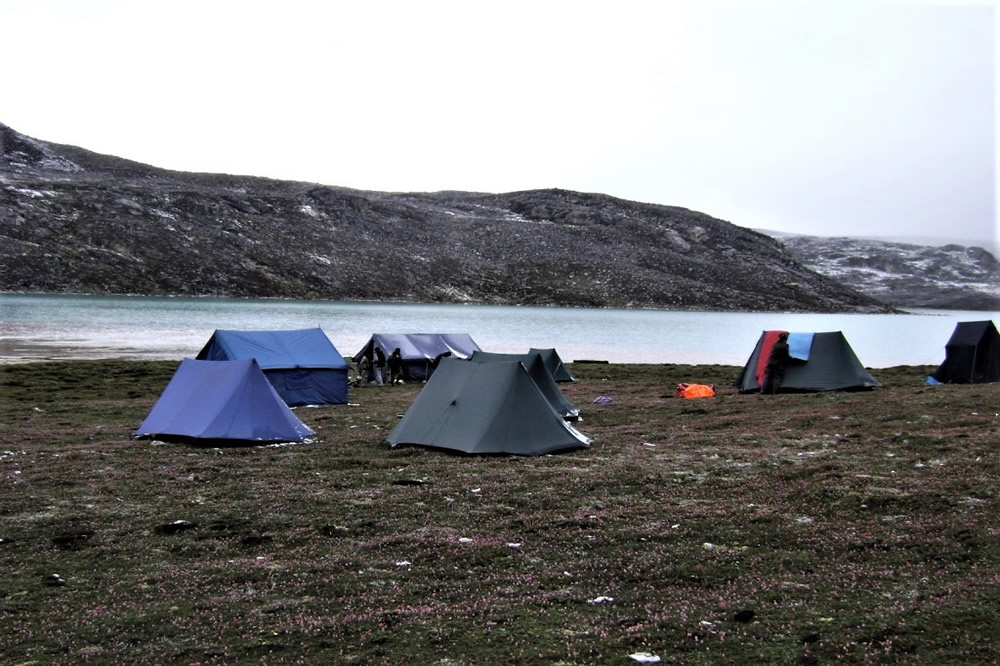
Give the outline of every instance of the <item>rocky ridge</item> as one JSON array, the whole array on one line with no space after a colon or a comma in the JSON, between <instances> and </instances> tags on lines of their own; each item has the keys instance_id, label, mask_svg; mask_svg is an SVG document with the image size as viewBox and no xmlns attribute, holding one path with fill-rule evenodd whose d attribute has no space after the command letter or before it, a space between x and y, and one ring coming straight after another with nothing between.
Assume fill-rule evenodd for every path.
<instances>
[{"instance_id":1,"label":"rocky ridge","mask_svg":"<svg viewBox=\"0 0 1000 666\"><path fill-rule=\"evenodd\" d=\"M982 247L956 245L930 246L866 239L817 237L813 236L789 236L779 239L803 263L818 272L899 308L955 309L1000 311L1000 263L992 253Z\"/></svg>"},{"instance_id":2,"label":"rocky ridge","mask_svg":"<svg viewBox=\"0 0 1000 666\"><path fill-rule=\"evenodd\" d=\"M0 291L34 292L311 298L327 299L769 311L885 311L882 302L807 268L776 239L685 208L631 202L600 194L547 190L493 194L468 192L388 193L241 176L176 172L27 137L0 124Z\"/></svg>"}]
</instances>

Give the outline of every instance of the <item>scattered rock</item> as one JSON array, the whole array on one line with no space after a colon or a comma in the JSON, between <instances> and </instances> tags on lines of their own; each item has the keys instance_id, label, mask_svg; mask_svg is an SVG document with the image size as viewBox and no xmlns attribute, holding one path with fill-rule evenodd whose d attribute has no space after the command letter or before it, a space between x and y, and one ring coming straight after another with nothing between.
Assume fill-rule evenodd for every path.
<instances>
[{"instance_id":1,"label":"scattered rock","mask_svg":"<svg viewBox=\"0 0 1000 666\"><path fill-rule=\"evenodd\" d=\"M265 534L263 535L252 535L244 537L240 542L243 546L259 546L273 541L273 536Z\"/></svg>"},{"instance_id":2,"label":"scattered rock","mask_svg":"<svg viewBox=\"0 0 1000 666\"><path fill-rule=\"evenodd\" d=\"M170 523L157 526L154 530L157 534L164 535L172 535L177 533L195 528L196 524L186 520L177 520Z\"/></svg>"},{"instance_id":3,"label":"scattered rock","mask_svg":"<svg viewBox=\"0 0 1000 666\"><path fill-rule=\"evenodd\" d=\"M323 535L328 537L341 536L347 535L349 532L349 528L341 525L326 525L317 529Z\"/></svg>"},{"instance_id":4,"label":"scattered rock","mask_svg":"<svg viewBox=\"0 0 1000 666\"><path fill-rule=\"evenodd\" d=\"M52 538L53 544L62 549L67 550L74 550L83 547L96 533L91 530L83 530L83 531L63 533Z\"/></svg>"},{"instance_id":5,"label":"scattered rock","mask_svg":"<svg viewBox=\"0 0 1000 666\"><path fill-rule=\"evenodd\" d=\"M420 486L424 485L428 482L423 479L415 479L408 478L404 479L397 479L392 481L392 485L401 486Z\"/></svg>"}]
</instances>

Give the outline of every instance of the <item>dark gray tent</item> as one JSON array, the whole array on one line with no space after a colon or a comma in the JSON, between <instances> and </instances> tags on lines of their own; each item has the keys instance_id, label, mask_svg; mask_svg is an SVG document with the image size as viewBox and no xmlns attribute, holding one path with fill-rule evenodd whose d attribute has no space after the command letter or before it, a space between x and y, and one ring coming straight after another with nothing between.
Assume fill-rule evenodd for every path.
<instances>
[{"instance_id":1,"label":"dark gray tent","mask_svg":"<svg viewBox=\"0 0 1000 666\"><path fill-rule=\"evenodd\" d=\"M589 446L591 440L569 424L554 410L521 361L474 363L449 358L442 361L402 418L386 439L392 447L408 444L419 445L476 454L495 454L500 453L532 456Z\"/></svg>"},{"instance_id":2,"label":"dark gray tent","mask_svg":"<svg viewBox=\"0 0 1000 666\"><path fill-rule=\"evenodd\" d=\"M540 354L546 366L549 370L556 382L572 382L577 381L575 377L566 366L557 352L555 348L544 348L546 349L530 348L529 354L537 353Z\"/></svg>"},{"instance_id":3,"label":"dark gray tent","mask_svg":"<svg viewBox=\"0 0 1000 666\"><path fill-rule=\"evenodd\" d=\"M868 389L881 386L861 364L841 331L809 333L790 333L788 341L792 351L793 362L787 365L779 392L808 392ZM764 331L735 384L740 393L759 392L761 385L763 370L770 352L769 343L776 338L777 331Z\"/></svg>"},{"instance_id":4,"label":"dark gray tent","mask_svg":"<svg viewBox=\"0 0 1000 666\"><path fill-rule=\"evenodd\" d=\"M983 383L1000 382L1000 334L991 320L984 321L959 322L946 345L946 358L931 376L940 383Z\"/></svg>"},{"instance_id":5,"label":"dark gray tent","mask_svg":"<svg viewBox=\"0 0 1000 666\"><path fill-rule=\"evenodd\" d=\"M569 401L559 388L546 364L541 350L534 350L526 354L520 355L475 351L468 360L472 362L483 363L521 361L552 407L566 420L577 420L580 416L580 410Z\"/></svg>"}]
</instances>

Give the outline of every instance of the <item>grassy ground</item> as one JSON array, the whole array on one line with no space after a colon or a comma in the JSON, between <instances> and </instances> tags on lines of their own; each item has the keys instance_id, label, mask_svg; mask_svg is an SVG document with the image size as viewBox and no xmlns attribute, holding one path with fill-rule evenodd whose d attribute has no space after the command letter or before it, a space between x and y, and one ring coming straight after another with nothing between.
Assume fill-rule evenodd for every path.
<instances>
[{"instance_id":1,"label":"grassy ground","mask_svg":"<svg viewBox=\"0 0 1000 666\"><path fill-rule=\"evenodd\" d=\"M671 397L678 381L731 384L737 367L575 364L578 383L561 386L585 416L578 428L596 441L588 450L538 458L464 457L416 448L389 450L382 441L420 387L367 387L351 391L351 406L297 410L318 437L304 445L217 449L130 439L177 366L170 362L95 361L0 366L0 660L4 663L276 663L553 664L630 663L629 654L650 651L668 664L994 663L1000 650L1000 528L998 522L1000 386L924 386L929 367L904 367L873 371L885 387L875 392L753 396L722 389L717 398L687 401Z\"/></svg>"}]
</instances>

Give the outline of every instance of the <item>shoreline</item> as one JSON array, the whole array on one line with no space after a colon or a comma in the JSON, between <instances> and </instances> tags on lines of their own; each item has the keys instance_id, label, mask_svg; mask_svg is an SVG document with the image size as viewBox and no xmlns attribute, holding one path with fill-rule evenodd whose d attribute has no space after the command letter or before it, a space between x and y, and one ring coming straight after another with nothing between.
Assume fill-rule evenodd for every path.
<instances>
[{"instance_id":1,"label":"shoreline","mask_svg":"<svg viewBox=\"0 0 1000 666\"><path fill-rule=\"evenodd\" d=\"M33 344L36 354L9 356L4 340L0 340L0 369L19 366L67 363L79 364L100 363L150 364L168 362L179 363L185 358L194 358L194 353L180 357L173 355L159 355L136 351L134 355L123 354L118 350L84 350L56 345ZM631 367L643 369L662 368L685 368L694 373L700 369L709 370L713 373L731 370L734 379L745 366L727 363L643 362L626 362L589 358L564 360L567 365L592 368L614 368L618 369ZM913 369L913 374L923 376L937 367L937 364L906 363L878 368L867 368L877 380L882 373L895 378L900 373L907 374L907 369ZM352 369L353 365L349 357L344 357ZM825 393L835 393L838 391L829 391ZM74 352L87 352L79 354Z\"/></svg>"},{"instance_id":2,"label":"shoreline","mask_svg":"<svg viewBox=\"0 0 1000 666\"><path fill-rule=\"evenodd\" d=\"M22 338L0 338L0 366L33 363L79 361L117 360L141 362L146 361L180 361L184 356L178 357L173 353L157 352L135 348L87 347L56 343L38 342Z\"/></svg>"}]
</instances>

